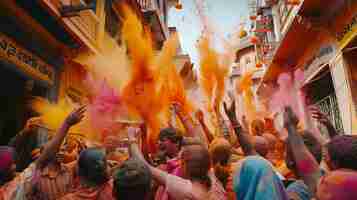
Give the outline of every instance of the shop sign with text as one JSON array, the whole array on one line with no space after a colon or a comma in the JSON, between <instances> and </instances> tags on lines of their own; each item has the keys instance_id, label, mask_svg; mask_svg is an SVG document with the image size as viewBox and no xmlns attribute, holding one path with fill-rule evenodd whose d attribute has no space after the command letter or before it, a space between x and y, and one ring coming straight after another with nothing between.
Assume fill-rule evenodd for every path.
<instances>
[{"instance_id":1,"label":"shop sign with text","mask_svg":"<svg viewBox=\"0 0 357 200\"><path fill-rule=\"evenodd\" d=\"M55 73L53 68L47 64L41 59L22 47L18 44L12 39L1 33L0 34L0 58L6 61L16 65L20 70L29 75L35 79L39 79L40 80L45 81L52 85L54 82Z\"/></svg>"},{"instance_id":2,"label":"shop sign with text","mask_svg":"<svg viewBox=\"0 0 357 200\"><path fill-rule=\"evenodd\" d=\"M344 48L356 35L357 37L357 15L355 15L349 23L344 27L342 31L338 32L336 36L339 43L340 48Z\"/></svg>"}]
</instances>

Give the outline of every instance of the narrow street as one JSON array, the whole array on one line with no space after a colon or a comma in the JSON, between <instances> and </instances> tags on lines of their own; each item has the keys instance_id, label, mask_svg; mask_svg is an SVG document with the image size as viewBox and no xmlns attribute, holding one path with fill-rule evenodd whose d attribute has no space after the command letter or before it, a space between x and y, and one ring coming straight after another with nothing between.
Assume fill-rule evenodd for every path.
<instances>
[{"instance_id":1,"label":"narrow street","mask_svg":"<svg viewBox=\"0 0 357 200\"><path fill-rule=\"evenodd\" d=\"M0 200L239 200L357 200L357 1L351 0L38 0L2 0L0 6Z\"/></svg>"}]
</instances>

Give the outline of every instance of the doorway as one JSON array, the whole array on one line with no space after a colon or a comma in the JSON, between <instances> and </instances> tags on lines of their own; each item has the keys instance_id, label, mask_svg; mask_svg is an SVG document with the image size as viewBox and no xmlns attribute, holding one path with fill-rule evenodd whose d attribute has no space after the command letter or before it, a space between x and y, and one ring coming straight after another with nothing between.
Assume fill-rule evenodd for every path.
<instances>
[{"instance_id":1,"label":"doorway","mask_svg":"<svg viewBox=\"0 0 357 200\"><path fill-rule=\"evenodd\" d=\"M0 145L6 145L10 140L13 137L23 128L27 120L28 119L36 115L36 113L32 112L29 105L32 96L39 96L46 97L47 92L47 88L40 85L14 69L17 66L13 66L6 63L0 62Z\"/></svg>"}]
</instances>

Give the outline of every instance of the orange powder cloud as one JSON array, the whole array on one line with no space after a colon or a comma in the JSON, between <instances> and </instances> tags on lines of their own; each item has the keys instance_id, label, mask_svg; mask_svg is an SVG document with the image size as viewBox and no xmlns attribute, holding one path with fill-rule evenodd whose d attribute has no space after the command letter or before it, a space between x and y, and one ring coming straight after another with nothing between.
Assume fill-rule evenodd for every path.
<instances>
[{"instance_id":1,"label":"orange powder cloud","mask_svg":"<svg viewBox=\"0 0 357 200\"><path fill-rule=\"evenodd\" d=\"M124 41L126 44L129 51L129 56L131 60L131 72L129 80L123 89L121 95L128 108L131 113L139 115L147 124L149 129L149 143L151 150L155 150L155 145L159 131L163 124L161 114L166 108L167 110L168 95L164 93L164 85L161 69L162 65L170 64L174 54L173 49L175 43L166 47L166 52L162 52L158 59L155 59L152 41L149 33L144 30L144 28L139 19L126 5L123 8L125 18L122 31Z\"/></svg>"},{"instance_id":2,"label":"orange powder cloud","mask_svg":"<svg viewBox=\"0 0 357 200\"><path fill-rule=\"evenodd\" d=\"M200 41L198 46L200 55L200 84L208 100L209 106L208 104L209 111L215 106L219 105L221 102L225 93L225 80L228 74L229 65L225 64L222 64L225 57L222 57L212 46L209 36L204 36Z\"/></svg>"},{"instance_id":3,"label":"orange powder cloud","mask_svg":"<svg viewBox=\"0 0 357 200\"><path fill-rule=\"evenodd\" d=\"M187 97L183 81L176 69L175 62L179 40L177 35L172 35L164 44L163 48L156 57L154 51L150 33L146 31L139 19L127 6L123 6L124 16L124 22L122 31L124 41L128 49L131 66L131 72L129 80L122 90L121 96L124 101L132 113L140 116L148 125L150 131L149 137L149 145L153 151L160 128L168 125L170 118L168 114L170 105L174 102L178 102L182 105L185 112L191 112L193 108Z\"/></svg>"},{"instance_id":4,"label":"orange powder cloud","mask_svg":"<svg viewBox=\"0 0 357 200\"><path fill-rule=\"evenodd\" d=\"M251 87L252 87L253 82L252 78L254 74L257 70L253 70L245 73L240 80L236 82L236 86L237 92L238 94L242 94L243 98L244 105L245 109L245 116L247 117L248 121L248 122L252 122L257 116L257 112L256 107L254 103L254 95Z\"/></svg>"},{"instance_id":5,"label":"orange powder cloud","mask_svg":"<svg viewBox=\"0 0 357 200\"><path fill-rule=\"evenodd\" d=\"M40 97L36 97L31 103L32 108L41 115L41 119L45 126L51 130L56 131L60 128L67 116L75 109L75 105L71 104L68 99L61 99L56 103L52 103L47 100ZM89 121L87 115L80 123L74 126L69 130L69 134L77 135L93 141L98 139L97 135L91 130Z\"/></svg>"},{"instance_id":6,"label":"orange powder cloud","mask_svg":"<svg viewBox=\"0 0 357 200\"><path fill-rule=\"evenodd\" d=\"M159 75L162 92L162 98L165 98L166 101L164 106L167 108L174 102L180 103L182 106L185 113L189 113L193 111L192 104L188 99L182 78L178 72L175 65L174 61L177 51L179 41L176 33L170 37L165 43L163 48L160 54L157 59L156 65L159 67L160 71Z\"/></svg>"}]
</instances>

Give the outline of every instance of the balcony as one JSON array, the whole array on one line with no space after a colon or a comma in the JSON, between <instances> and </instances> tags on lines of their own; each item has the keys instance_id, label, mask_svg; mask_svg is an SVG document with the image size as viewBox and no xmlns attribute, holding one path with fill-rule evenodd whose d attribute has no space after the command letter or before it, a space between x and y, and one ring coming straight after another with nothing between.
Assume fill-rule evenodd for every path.
<instances>
[{"instance_id":1,"label":"balcony","mask_svg":"<svg viewBox=\"0 0 357 200\"><path fill-rule=\"evenodd\" d=\"M156 0L136 0L137 4L139 4L139 6L146 20L151 26L154 35L158 42L162 42L166 40L169 36L169 32L167 24L165 19L165 15L164 6L162 6L158 5Z\"/></svg>"},{"instance_id":2,"label":"balcony","mask_svg":"<svg viewBox=\"0 0 357 200\"><path fill-rule=\"evenodd\" d=\"M87 10L75 13L76 15L69 17L63 17L60 11L63 5L86 5L86 2L83 0L39 0L44 8L49 11L49 13L58 19L62 23L66 30L74 36L74 38L92 51L98 53L99 40L98 39L101 27L101 16L99 16L95 10ZM102 7L99 5L102 1L97 1L97 9Z\"/></svg>"},{"instance_id":3,"label":"balcony","mask_svg":"<svg viewBox=\"0 0 357 200\"><path fill-rule=\"evenodd\" d=\"M343 124L340 111L338 107L338 105L337 98L335 94L331 94L333 95L328 96L316 103L315 104L322 112L327 113L329 120L331 120L331 121L336 129L339 133L344 133Z\"/></svg>"},{"instance_id":4,"label":"balcony","mask_svg":"<svg viewBox=\"0 0 357 200\"><path fill-rule=\"evenodd\" d=\"M281 35L285 35L288 30L289 30L290 26L298 13L298 12L300 9L301 5L297 6L287 4L285 1L279 1L278 5L278 8L280 16L279 15L281 27L280 32L283 34Z\"/></svg>"},{"instance_id":5,"label":"balcony","mask_svg":"<svg viewBox=\"0 0 357 200\"><path fill-rule=\"evenodd\" d=\"M268 65L272 62L275 52L278 46L278 42L265 42L259 47L261 48L257 48L257 54L259 59L264 63Z\"/></svg>"},{"instance_id":6,"label":"balcony","mask_svg":"<svg viewBox=\"0 0 357 200\"><path fill-rule=\"evenodd\" d=\"M157 2L153 0L137 0L137 2L140 6L140 8L141 8L143 12L148 12L157 10L158 8Z\"/></svg>"}]
</instances>

